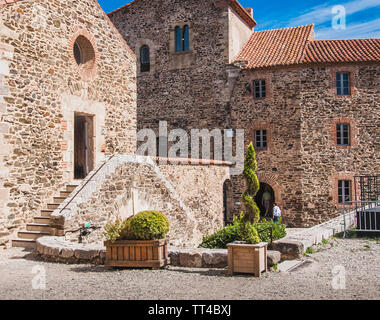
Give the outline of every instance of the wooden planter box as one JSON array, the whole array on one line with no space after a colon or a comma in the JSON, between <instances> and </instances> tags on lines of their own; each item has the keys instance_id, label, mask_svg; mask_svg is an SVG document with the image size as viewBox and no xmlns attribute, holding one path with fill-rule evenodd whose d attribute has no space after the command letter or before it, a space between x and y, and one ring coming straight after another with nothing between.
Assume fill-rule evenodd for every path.
<instances>
[{"instance_id":1,"label":"wooden planter box","mask_svg":"<svg viewBox=\"0 0 380 320\"><path fill-rule=\"evenodd\" d=\"M261 243L253 245L249 244L239 243L232 243L228 245L228 272L231 276L232 274L237 273L254 274L255 277L260 277L262 272L267 272L267 243Z\"/></svg>"},{"instance_id":2,"label":"wooden planter box","mask_svg":"<svg viewBox=\"0 0 380 320\"><path fill-rule=\"evenodd\" d=\"M146 268L158 269L167 265L168 263L168 242L167 238L162 240L144 241L116 241L112 243L109 241L103 242L107 249L106 256L105 266L110 267Z\"/></svg>"}]
</instances>

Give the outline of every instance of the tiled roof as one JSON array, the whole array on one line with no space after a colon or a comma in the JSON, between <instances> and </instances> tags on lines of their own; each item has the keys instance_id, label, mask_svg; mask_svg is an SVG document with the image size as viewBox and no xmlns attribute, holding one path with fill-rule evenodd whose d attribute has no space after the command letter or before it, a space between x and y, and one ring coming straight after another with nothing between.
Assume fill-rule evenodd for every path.
<instances>
[{"instance_id":1,"label":"tiled roof","mask_svg":"<svg viewBox=\"0 0 380 320\"><path fill-rule=\"evenodd\" d=\"M309 63L320 63L343 62L349 62L376 61L380 62L380 39L356 39L352 40L318 40L309 42L305 52L304 62Z\"/></svg>"},{"instance_id":2,"label":"tiled roof","mask_svg":"<svg viewBox=\"0 0 380 320\"><path fill-rule=\"evenodd\" d=\"M132 0L131 2L124 5L119 8L118 8L113 11L107 14L110 15L111 15L125 8L130 6L138 1L139 0Z\"/></svg>"},{"instance_id":3,"label":"tiled roof","mask_svg":"<svg viewBox=\"0 0 380 320\"><path fill-rule=\"evenodd\" d=\"M255 27L257 24L255 20L253 18L240 4L237 0L228 0L228 4L251 28ZM135 3L139 1L140 0L134 0L129 3L109 13L109 15L111 15L118 11L130 6Z\"/></svg>"},{"instance_id":4,"label":"tiled roof","mask_svg":"<svg viewBox=\"0 0 380 320\"><path fill-rule=\"evenodd\" d=\"M307 44L309 40L313 40L314 32L314 24L300 27L254 32L249 40L235 60L244 60L248 61L248 65L245 67L250 69L255 68L266 67L280 65L289 65L303 62L304 52Z\"/></svg>"},{"instance_id":5,"label":"tiled roof","mask_svg":"<svg viewBox=\"0 0 380 320\"><path fill-rule=\"evenodd\" d=\"M261 68L275 66L282 66L306 63L332 63L376 61L380 62L380 39L329 40L313 40L314 34L314 25L310 25L301 27L254 32L245 46L234 61L239 61L243 60L248 61L247 69Z\"/></svg>"}]
</instances>

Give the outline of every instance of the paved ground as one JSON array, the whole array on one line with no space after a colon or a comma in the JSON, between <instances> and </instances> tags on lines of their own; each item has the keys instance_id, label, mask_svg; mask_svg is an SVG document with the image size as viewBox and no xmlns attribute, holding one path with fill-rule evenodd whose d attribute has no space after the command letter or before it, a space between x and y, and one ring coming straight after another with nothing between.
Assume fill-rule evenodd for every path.
<instances>
[{"instance_id":1,"label":"paved ground","mask_svg":"<svg viewBox=\"0 0 380 320\"><path fill-rule=\"evenodd\" d=\"M319 251L303 259L308 263L291 273L276 272L265 274L261 279L244 276L229 277L224 270L213 270L170 268L158 271L144 270L106 270L102 267L96 267L84 265L63 265L34 261L27 257L28 253L19 249L0 249L0 299L140 299L144 300L159 299L223 299L350 299L380 299L380 241L350 240L331 240L330 243L314 248ZM332 270L339 265L344 266L346 273L346 290L334 290L332 286L333 277ZM34 277L33 270L37 265L46 269L46 290L34 290L31 285ZM38 285L38 281L33 282Z\"/></svg>"}]
</instances>

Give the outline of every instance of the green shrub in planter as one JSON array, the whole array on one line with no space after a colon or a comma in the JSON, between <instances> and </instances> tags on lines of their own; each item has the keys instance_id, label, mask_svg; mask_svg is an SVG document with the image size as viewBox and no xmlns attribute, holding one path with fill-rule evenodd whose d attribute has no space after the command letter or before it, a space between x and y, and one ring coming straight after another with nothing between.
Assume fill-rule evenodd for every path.
<instances>
[{"instance_id":1,"label":"green shrub in planter","mask_svg":"<svg viewBox=\"0 0 380 320\"><path fill-rule=\"evenodd\" d=\"M169 231L170 225L168 218L162 213L157 211L145 211L137 214L130 219L130 223L127 227L126 234L130 234L130 237L134 240L158 240L166 238Z\"/></svg>"},{"instance_id":2,"label":"green shrub in planter","mask_svg":"<svg viewBox=\"0 0 380 320\"><path fill-rule=\"evenodd\" d=\"M244 220L244 216L243 214L239 217L234 216L234 223L231 225L229 225L215 233L214 234L205 236L201 245L200 244L200 248L215 249L223 249L227 248L227 244L237 241L244 241L250 244L255 244L260 242L260 239L254 226L254 225Z\"/></svg>"},{"instance_id":3,"label":"green shrub in planter","mask_svg":"<svg viewBox=\"0 0 380 320\"><path fill-rule=\"evenodd\" d=\"M223 249L227 248L227 244L237 241L245 241L248 243L257 243L259 239L263 242L270 242L270 232L269 227L273 227L273 241L284 238L286 235L286 226L280 223L275 224L272 220L267 221L265 220L257 224L253 225L245 222L242 217L234 217L234 223L225 227L214 234L205 236L201 245L200 248L215 249Z\"/></svg>"},{"instance_id":4,"label":"green shrub in planter","mask_svg":"<svg viewBox=\"0 0 380 320\"><path fill-rule=\"evenodd\" d=\"M231 225L227 225L226 227L211 235L206 235L203 239L203 241L199 248L214 249L225 249L228 243L233 243L231 242L239 241L239 232L237 224L233 224Z\"/></svg>"},{"instance_id":5,"label":"green shrub in planter","mask_svg":"<svg viewBox=\"0 0 380 320\"><path fill-rule=\"evenodd\" d=\"M130 219L125 220L123 221L119 219L114 222L109 222L105 227L103 234L106 238L107 241L116 242L114 241L121 240L129 240L130 231L129 233L129 231Z\"/></svg>"}]
</instances>

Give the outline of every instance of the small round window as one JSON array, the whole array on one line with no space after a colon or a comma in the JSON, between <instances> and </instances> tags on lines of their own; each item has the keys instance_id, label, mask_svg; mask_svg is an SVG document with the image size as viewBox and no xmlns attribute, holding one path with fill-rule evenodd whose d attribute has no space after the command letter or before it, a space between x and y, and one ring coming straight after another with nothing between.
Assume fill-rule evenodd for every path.
<instances>
[{"instance_id":1,"label":"small round window","mask_svg":"<svg viewBox=\"0 0 380 320\"><path fill-rule=\"evenodd\" d=\"M73 53L76 64L80 67L80 72L83 77L87 79L94 77L95 63L95 50L91 42L84 36L80 35L76 39L73 46Z\"/></svg>"},{"instance_id":2,"label":"small round window","mask_svg":"<svg viewBox=\"0 0 380 320\"><path fill-rule=\"evenodd\" d=\"M91 43L86 37L82 36L78 36L74 44L74 56L76 61L78 65L87 64L91 62L94 63L95 61L95 51Z\"/></svg>"}]
</instances>

